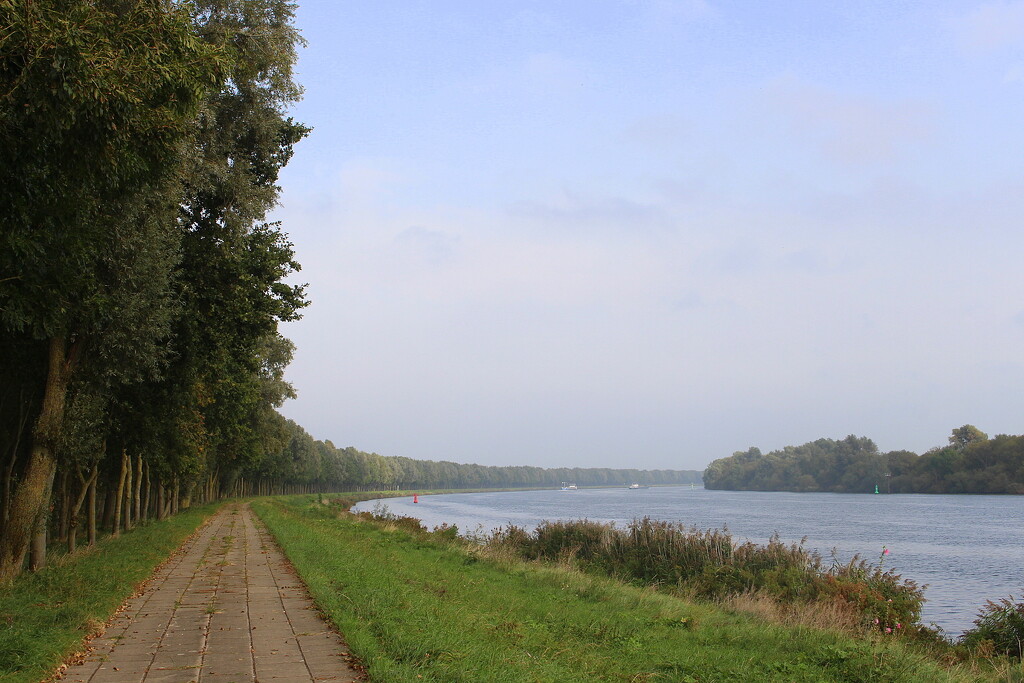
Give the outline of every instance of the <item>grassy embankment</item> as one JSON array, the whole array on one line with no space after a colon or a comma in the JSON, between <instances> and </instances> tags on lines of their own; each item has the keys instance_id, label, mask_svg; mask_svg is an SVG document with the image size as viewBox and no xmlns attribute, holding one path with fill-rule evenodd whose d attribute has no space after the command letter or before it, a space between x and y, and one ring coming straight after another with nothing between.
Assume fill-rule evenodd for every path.
<instances>
[{"instance_id":1,"label":"grassy embankment","mask_svg":"<svg viewBox=\"0 0 1024 683\"><path fill-rule=\"evenodd\" d=\"M10 586L0 586L0 683L35 683L48 677L68 658L80 651L84 640L98 631L114 612L135 590L220 504L185 511L164 521L147 523L117 538L103 537L95 548L82 548L72 556L61 555L59 550L51 551L50 566L38 573L22 575ZM348 506L362 500L408 494L402 491L351 493L346 498Z\"/></svg>"},{"instance_id":2,"label":"grassy embankment","mask_svg":"<svg viewBox=\"0 0 1024 683\"><path fill-rule=\"evenodd\" d=\"M370 522L317 503L312 496L256 501L254 507L280 541L320 605L346 637L353 652L363 659L373 680L386 681L625 681L950 681L1003 680L985 663L948 669L901 638L880 635L856 637L835 629L779 625L715 603L694 601L557 566L531 563L473 548L448 531L421 533L393 524Z\"/></svg>"},{"instance_id":3,"label":"grassy embankment","mask_svg":"<svg viewBox=\"0 0 1024 683\"><path fill-rule=\"evenodd\" d=\"M4 683L37 683L48 678L67 658L79 651L85 638L97 632L113 613L164 560L218 508L215 504L186 511L162 521L149 523L119 537L101 539L94 548L84 549L72 555L52 558L50 566L36 573L22 575L10 585L0 587L0 680Z\"/></svg>"}]
</instances>

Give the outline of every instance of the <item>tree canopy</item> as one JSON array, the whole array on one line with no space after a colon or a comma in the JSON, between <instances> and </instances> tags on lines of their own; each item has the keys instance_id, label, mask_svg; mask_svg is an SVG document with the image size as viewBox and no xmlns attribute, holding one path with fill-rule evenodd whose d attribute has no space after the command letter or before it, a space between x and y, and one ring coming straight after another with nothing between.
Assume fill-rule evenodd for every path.
<instances>
[{"instance_id":1,"label":"tree canopy","mask_svg":"<svg viewBox=\"0 0 1024 683\"><path fill-rule=\"evenodd\" d=\"M838 441L822 439L799 446L791 446L763 455L757 447L713 461L704 472L704 487L713 489L776 491L813 491L859 493L872 493L877 485L881 493L939 493L1024 494L1024 436L1000 435L990 439L972 424L952 430L948 447L937 448L920 455L907 451L880 452L870 439L854 436Z\"/></svg>"},{"instance_id":2,"label":"tree canopy","mask_svg":"<svg viewBox=\"0 0 1024 683\"><path fill-rule=\"evenodd\" d=\"M11 0L0 5L0 193L0 346L20 363L3 369L0 417L4 462L0 582L19 572L31 538L36 537L31 564L45 561L51 491L91 487L139 509L143 477L156 493L152 507L160 514L197 492L219 489L225 462L255 462L287 440L275 408L291 391L281 378L292 348L277 332L278 322L295 319L306 302L303 287L285 281L299 267L285 232L264 218L278 198L277 174L308 129L287 117L287 108L302 92L291 76L299 37L292 23L294 6L278 0L201 0L194 2L127 0ZM102 507L130 519L119 503Z\"/></svg>"}]
</instances>

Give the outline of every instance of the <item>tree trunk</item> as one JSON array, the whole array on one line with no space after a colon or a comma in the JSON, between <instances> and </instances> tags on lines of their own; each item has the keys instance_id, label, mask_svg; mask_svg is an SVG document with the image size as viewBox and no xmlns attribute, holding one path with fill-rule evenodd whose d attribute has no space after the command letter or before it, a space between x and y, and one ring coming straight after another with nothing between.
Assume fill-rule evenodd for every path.
<instances>
[{"instance_id":1,"label":"tree trunk","mask_svg":"<svg viewBox=\"0 0 1024 683\"><path fill-rule=\"evenodd\" d=\"M98 474L98 465L94 465L87 481L80 468L75 471L81 484L81 488L75 502L71 508L69 517L68 544L68 553L75 553L77 542L77 532L79 521L79 516L82 505L86 498L93 490L93 486ZM90 499L94 501L94 492ZM94 522L94 510L91 517Z\"/></svg>"},{"instance_id":2,"label":"tree trunk","mask_svg":"<svg viewBox=\"0 0 1024 683\"><path fill-rule=\"evenodd\" d=\"M117 472L113 472L107 474L100 510L101 516L100 527L105 529L112 528L115 508L117 488L116 483Z\"/></svg>"},{"instance_id":3,"label":"tree trunk","mask_svg":"<svg viewBox=\"0 0 1024 683\"><path fill-rule=\"evenodd\" d=\"M134 490L133 479L133 465L131 457L123 450L125 479L124 500L124 508L123 512L124 518L124 530L127 531L133 527L133 494Z\"/></svg>"},{"instance_id":4,"label":"tree trunk","mask_svg":"<svg viewBox=\"0 0 1024 683\"><path fill-rule=\"evenodd\" d=\"M4 535L5 530L9 519L10 512L11 490L13 475L13 470L17 460L17 443L12 449L10 458L4 472L3 487L3 497L2 510L0 510L0 536Z\"/></svg>"},{"instance_id":5,"label":"tree trunk","mask_svg":"<svg viewBox=\"0 0 1024 683\"><path fill-rule=\"evenodd\" d=\"M70 507L69 478L67 470L61 470L60 479L59 511L57 533L54 540L57 542L66 542L70 523Z\"/></svg>"},{"instance_id":6,"label":"tree trunk","mask_svg":"<svg viewBox=\"0 0 1024 683\"><path fill-rule=\"evenodd\" d=\"M19 405L19 421L7 466L4 472L2 514L0 518L0 536L3 536L10 518L11 499L13 476L14 469L17 462L23 434L31 412L30 408L23 400L24 396L21 394L22 401Z\"/></svg>"},{"instance_id":7,"label":"tree trunk","mask_svg":"<svg viewBox=\"0 0 1024 683\"><path fill-rule=\"evenodd\" d=\"M32 537L29 567L30 571L38 571L46 566L47 554L47 540L48 514L43 514L38 517L36 530Z\"/></svg>"},{"instance_id":8,"label":"tree trunk","mask_svg":"<svg viewBox=\"0 0 1024 683\"><path fill-rule=\"evenodd\" d=\"M165 488L162 483L162 481L157 483L157 520L162 520L166 517L165 508Z\"/></svg>"},{"instance_id":9,"label":"tree trunk","mask_svg":"<svg viewBox=\"0 0 1024 683\"><path fill-rule=\"evenodd\" d=\"M56 467L56 448L65 410L65 398L79 343L72 343L70 352L63 336L50 339L48 370L42 406L33 431L33 440L27 468L12 497L8 524L0 541L0 584L7 583L19 574L33 534L47 511Z\"/></svg>"},{"instance_id":10,"label":"tree trunk","mask_svg":"<svg viewBox=\"0 0 1024 683\"><path fill-rule=\"evenodd\" d=\"M97 543L97 496L98 464L94 469L94 474L88 488L88 511L87 515L88 531L88 543L91 547Z\"/></svg>"},{"instance_id":11,"label":"tree trunk","mask_svg":"<svg viewBox=\"0 0 1024 683\"><path fill-rule=\"evenodd\" d=\"M121 464L119 480L114 499L114 515L112 527L112 536L116 537L120 535L122 514L123 509L126 474L126 466L127 456L126 451L122 448Z\"/></svg>"},{"instance_id":12,"label":"tree trunk","mask_svg":"<svg viewBox=\"0 0 1024 683\"><path fill-rule=\"evenodd\" d=\"M142 511L141 497L142 489L142 479L143 463L141 453L136 456L135 482L134 499L134 512L133 516L136 524L140 523Z\"/></svg>"},{"instance_id":13,"label":"tree trunk","mask_svg":"<svg viewBox=\"0 0 1024 683\"><path fill-rule=\"evenodd\" d=\"M148 520L150 517L150 502L152 489L151 478L151 466L145 468L145 500L142 507L145 516Z\"/></svg>"},{"instance_id":14,"label":"tree trunk","mask_svg":"<svg viewBox=\"0 0 1024 683\"><path fill-rule=\"evenodd\" d=\"M15 467L19 459L19 453L21 449L21 441L26 431L26 426L32 414L31 401L24 401L24 390L19 395L19 414L17 430L14 435L13 443L10 447L10 457L4 472L2 507L2 516L0 516L0 537L4 536L6 528L10 518L10 512L12 501L12 488Z\"/></svg>"}]
</instances>

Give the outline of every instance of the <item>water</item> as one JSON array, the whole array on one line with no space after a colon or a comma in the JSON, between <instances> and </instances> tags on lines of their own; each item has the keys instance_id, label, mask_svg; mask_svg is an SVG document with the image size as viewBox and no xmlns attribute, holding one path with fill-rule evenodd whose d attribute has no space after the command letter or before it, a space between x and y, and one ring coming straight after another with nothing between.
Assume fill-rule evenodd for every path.
<instances>
[{"instance_id":1,"label":"water","mask_svg":"<svg viewBox=\"0 0 1024 683\"><path fill-rule=\"evenodd\" d=\"M857 554L873 563L880 559L883 546L891 550L883 565L927 587L922 622L939 626L953 637L971 627L982 603L1011 595L1024 600L1024 498L1012 496L894 495L736 492L671 487L634 490L618 489L555 490L497 493L474 493L421 496L417 505L409 498L395 498L382 501L393 514L417 517L430 528L444 523L457 525L462 531L487 531L511 524L532 528L542 521L582 519L623 524L643 516L706 528L728 528L736 541L748 540L763 544L776 531L785 542L802 540L828 558L834 548L842 562ZM361 503L356 510L373 510L374 501Z\"/></svg>"}]
</instances>

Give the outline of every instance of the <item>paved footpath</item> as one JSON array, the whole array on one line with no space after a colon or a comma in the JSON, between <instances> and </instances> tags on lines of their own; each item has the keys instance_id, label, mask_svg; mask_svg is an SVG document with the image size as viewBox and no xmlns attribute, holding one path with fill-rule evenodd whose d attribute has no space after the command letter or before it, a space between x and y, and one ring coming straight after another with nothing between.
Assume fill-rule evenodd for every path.
<instances>
[{"instance_id":1,"label":"paved footpath","mask_svg":"<svg viewBox=\"0 0 1024 683\"><path fill-rule=\"evenodd\" d=\"M295 572L261 522L246 504L226 505L157 572L140 595L130 600L108 625L103 636L92 641L93 650L82 663L69 667L61 680L66 683L270 683L350 682L364 680L349 663L347 647L319 616Z\"/></svg>"}]
</instances>

